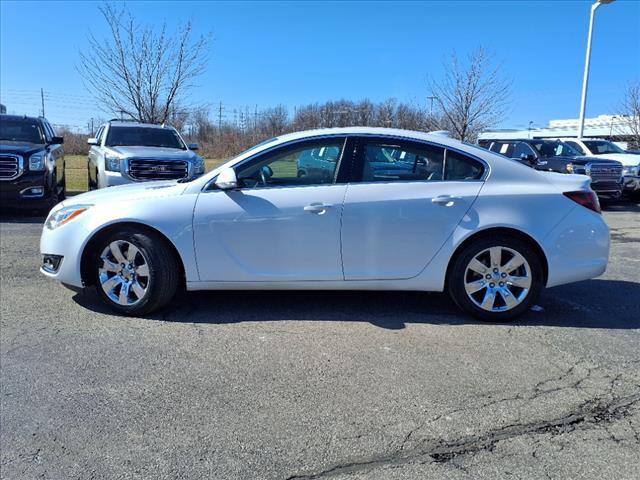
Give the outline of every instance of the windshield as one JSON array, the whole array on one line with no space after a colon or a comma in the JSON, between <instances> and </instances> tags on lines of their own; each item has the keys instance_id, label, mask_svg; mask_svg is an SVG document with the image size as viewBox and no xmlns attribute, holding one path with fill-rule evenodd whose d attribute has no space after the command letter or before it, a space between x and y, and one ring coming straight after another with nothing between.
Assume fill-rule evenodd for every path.
<instances>
[{"instance_id":1,"label":"windshield","mask_svg":"<svg viewBox=\"0 0 640 480\"><path fill-rule=\"evenodd\" d=\"M171 128L138 127L110 126L105 144L112 147L119 146L134 146L157 147L171 148L185 150L186 147L175 130Z\"/></svg>"},{"instance_id":2,"label":"windshield","mask_svg":"<svg viewBox=\"0 0 640 480\"><path fill-rule=\"evenodd\" d=\"M596 155L600 154L619 153L626 153L623 149L611 142L602 140L591 140L587 141L583 140L583 142L592 153Z\"/></svg>"},{"instance_id":3,"label":"windshield","mask_svg":"<svg viewBox=\"0 0 640 480\"><path fill-rule=\"evenodd\" d=\"M34 120L26 119L2 119L0 122L0 140L5 141L27 142L28 143L41 144L45 143L43 131L42 131L38 122Z\"/></svg>"},{"instance_id":4,"label":"windshield","mask_svg":"<svg viewBox=\"0 0 640 480\"><path fill-rule=\"evenodd\" d=\"M567 144L559 141L534 141L529 143L537 151L540 157L544 158L548 158L562 156L576 157L581 155L579 152Z\"/></svg>"}]
</instances>

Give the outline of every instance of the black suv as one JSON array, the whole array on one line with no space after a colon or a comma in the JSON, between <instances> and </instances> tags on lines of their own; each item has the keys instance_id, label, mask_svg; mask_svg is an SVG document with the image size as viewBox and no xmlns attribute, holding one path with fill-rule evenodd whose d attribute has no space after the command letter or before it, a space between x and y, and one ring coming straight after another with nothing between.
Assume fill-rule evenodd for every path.
<instances>
[{"instance_id":1,"label":"black suv","mask_svg":"<svg viewBox=\"0 0 640 480\"><path fill-rule=\"evenodd\" d=\"M48 209L65 198L64 152L62 146L63 138L56 135L51 125L46 119L42 118L0 114L0 207L7 208Z\"/></svg>"},{"instance_id":2,"label":"black suv","mask_svg":"<svg viewBox=\"0 0 640 480\"><path fill-rule=\"evenodd\" d=\"M585 156L566 143L558 140L534 139L519 139L491 140L483 139L478 142L480 146L493 152L501 154L539 170L588 175L591 179L591 188L600 196L617 198L621 195L623 186L622 173L622 164L617 161Z\"/></svg>"}]
</instances>

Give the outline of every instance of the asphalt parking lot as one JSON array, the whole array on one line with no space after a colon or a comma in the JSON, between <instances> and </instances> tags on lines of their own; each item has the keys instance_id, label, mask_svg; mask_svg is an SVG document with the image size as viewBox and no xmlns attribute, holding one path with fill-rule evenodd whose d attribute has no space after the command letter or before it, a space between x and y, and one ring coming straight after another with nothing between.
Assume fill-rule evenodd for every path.
<instances>
[{"instance_id":1,"label":"asphalt parking lot","mask_svg":"<svg viewBox=\"0 0 640 480\"><path fill-rule=\"evenodd\" d=\"M640 478L640 207L618 203L605 212L613 240L609 269L602 278L547 290L538 302L540 307L513 324L480 324L460 314L445 295L408 293L315 293L265 292L183 294L165 313L146 319L118 317L103 309L92 292L74 293L40 275L38 246L42 218L4 215L0 224L1 242L0 418L1 476L6 479L141 478L299 479L534 478Z\"/></svg>"}]
</instances>

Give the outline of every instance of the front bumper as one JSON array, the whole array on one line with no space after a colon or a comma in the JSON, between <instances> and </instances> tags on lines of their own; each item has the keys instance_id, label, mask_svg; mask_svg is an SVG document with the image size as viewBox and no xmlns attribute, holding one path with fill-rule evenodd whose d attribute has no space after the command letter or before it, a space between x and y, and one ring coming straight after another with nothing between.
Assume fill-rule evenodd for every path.
<instances>
[{"instance_id":1,"label":"front bumper","mask_svg":"<svg viewBox=\"0 0 640 480\"><path fill-rule=\"evenodd\" d=\"M81 255L88 237L88 232L80 220L76 220L52 230L43 227L40 243L40 250L42 257L40 272L46 276L75 287L83 287L80 267Z\"/></svg>"},{"instance_id":2,"label":"front bumper","mask_svg":"<svg viewBox=\"0 0 640 480\"><path fill-rule=\"evenodd\" d=\"M618 182L614 181L591 181L591 188L594 192L600 196L609 196L616 197L620 196L623 190L623 185L622 181Z\"/></svg>"},{"instance_id":3,"label":"front bumper","mask_svg":"<svg viewBox=\"0 0 640 480\"><path fill-rule=\"evenodd\" d=\"M8 181L0 181L0 205L4 208L18 208L23 209L38 208L50 205L53 197L53 189L51 180L47 171L42 172L26 172L16 179Z\"/></svg>"},{"instance_id":4,"label":"front bumper","mask_svg":"<svg viewBox=\"0 0 640 480\"><path fill-rule=\"evenodd\" d=\"M624 193L632 193L640 191L640 176L623 176Z\"/></svg>"}]
</instances>

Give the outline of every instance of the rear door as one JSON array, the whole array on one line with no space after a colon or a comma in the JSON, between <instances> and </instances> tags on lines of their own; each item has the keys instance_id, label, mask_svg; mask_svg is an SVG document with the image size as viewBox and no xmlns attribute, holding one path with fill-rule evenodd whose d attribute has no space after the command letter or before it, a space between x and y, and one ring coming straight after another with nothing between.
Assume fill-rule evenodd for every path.
<instances>
[{"instance_id":1,"label":"rear door","mask_svg":"<svg viewBox=\"0 0 640 480\"><path fill-rule=\"evenodd\" d=\"M361 137L358 142L353 181L349 183L343 208L342 227L342 253L345 280L406 279L418 275L442 246L463 218L482 188L486 165L459 152L436 145L382 137Z\"/></svg>"}]
</instances>

